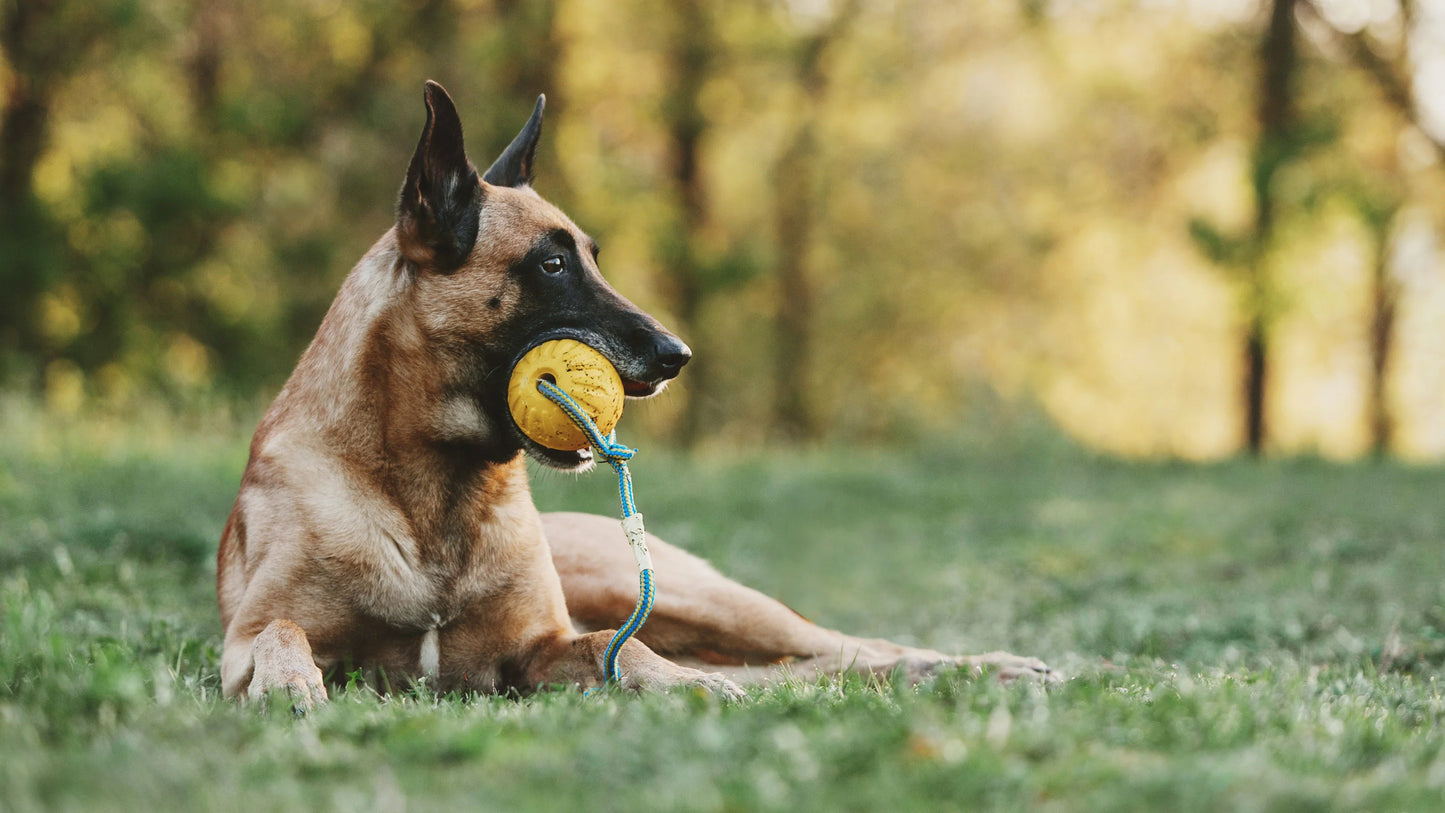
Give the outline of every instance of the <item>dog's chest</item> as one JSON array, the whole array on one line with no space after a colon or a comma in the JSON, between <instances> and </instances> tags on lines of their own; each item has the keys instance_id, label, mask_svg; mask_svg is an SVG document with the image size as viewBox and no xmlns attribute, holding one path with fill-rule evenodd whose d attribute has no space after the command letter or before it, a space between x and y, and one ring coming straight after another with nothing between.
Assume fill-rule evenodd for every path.
<instances>
[{"instance_id":1,"label":"dog's chest","mask_svg":"<svg viewBox=\"0 0 1445 813\"><path fill-rule=\"evenodd\" d=\"M519 583L535 577L538 553L547 556L537 512L528 500L524 504L492 506L486 511L448 517L446 522L423 524L391 512L373 527L366 544L353 547L341 565L350 571L339 582L354 586L353 600L363 613L400 629L420 632L444 628L464 616L485 615L489 605L505 600L517 591Z\"/></svg>"},{"instance_id":2,"label":"dog's chest","mask_svg":"<svg viewBox=\"0 0 1445 813\"><path fill-rule=\"evenodd\" d=\"M362 612L405 630L424 631L447 626L477 602L484 602L504 589L507 579L505 572L490 570L485 552L475 549L475 540L457 538L448 540L443 551L428 549L442 547L435 538L421 541L406 539L374 546L379 555L366 561L351 582L361 588L357 597Z\"/></svg>"}]
</instances>

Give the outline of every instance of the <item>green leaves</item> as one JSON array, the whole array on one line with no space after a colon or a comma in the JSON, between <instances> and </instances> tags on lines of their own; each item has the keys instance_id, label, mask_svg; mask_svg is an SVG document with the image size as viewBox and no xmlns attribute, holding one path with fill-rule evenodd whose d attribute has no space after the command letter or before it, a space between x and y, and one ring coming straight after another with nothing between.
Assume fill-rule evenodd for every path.
<instances>
[{"instance_id":1,"label":"green leaves","mask_svg":"<svg viewBox=\"0 0 1445 813\"><path fill-rule=\"evenodd\" d=\"M1205 219L1201 217L1190 218L1188 225L1190 236L1201 253L1213 263L1222 267L1229 268L1240 266L1245 262L1252 248L1252 241L1246 236L1226 235Z\"/></svg>"}]
</instances>

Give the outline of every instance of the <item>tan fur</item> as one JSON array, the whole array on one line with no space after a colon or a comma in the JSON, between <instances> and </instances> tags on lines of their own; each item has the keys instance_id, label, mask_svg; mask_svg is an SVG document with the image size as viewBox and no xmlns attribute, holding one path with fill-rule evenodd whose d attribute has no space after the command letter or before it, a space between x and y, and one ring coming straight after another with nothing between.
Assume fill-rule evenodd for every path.
<instances>
[{"instance_id":1,"label":"tan fur","mask_svg":"<svg viewBox=\"0 0 1445 813\"><path fill-rule=\"evenodd\" d=\"M561 228L583 247L591 239L529 188L486 185L476 245L455 273L430 273L423 263L428 253L392 228L351 271L313 341L257 429L239 493L218 550L218 597L225 638L221 675L225 694L251 696L284 689L301 709L326 698L321 676L338 668L363 668L386 686L424 676L437 688L525 692L549 684L597 685L602 680L602 650L636 597L636 571L615 520L571 514L541 517L532 503L522 454L491 462L459 456L457 449L498 437L499 430L468 391L467 349L485 345L522 304L523 291L508 267L525 256L539 235ZM857 639L813 625L782 605L721 576L703 561L653 539L660 595L650 622L621 652L622 683L637 690L691 684L734 697L742 692L712 666L749 680L775 677L783 667L807 674L854 669L883 672L898 669L915 681L939 667L977 662L875 640ZM996 657L1005 675L1048 671L1037 660ZM594 260L583 251L587 274L597 274ZM607 289L610 303L632 307Z\"/></svg>"}]
</instances>

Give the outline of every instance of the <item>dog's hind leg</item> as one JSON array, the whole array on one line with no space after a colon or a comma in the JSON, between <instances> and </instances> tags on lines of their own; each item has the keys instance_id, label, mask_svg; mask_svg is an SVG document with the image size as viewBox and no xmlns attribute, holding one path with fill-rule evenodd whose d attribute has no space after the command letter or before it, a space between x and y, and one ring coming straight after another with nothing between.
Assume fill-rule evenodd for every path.
<instances>
[{"instance_id":1,"label":"dog's hind leg","mask_svg":"<svg viewBox=\"0 0 1445 813\"><path fill-rule=\"evenodd\" d=\"M222 676L224 693L229 696L242 695L251 700L259 700L275 692L285 692L295 713L302 714L317 704L328 700L321 671L315 662L310 644L303 629L289 620L275 619L250 640L228 638L222 657Z\"/></svg>"},{"instance_id":2,"label":"dog's hind leg","mask_svg":"<svg viewBox=\"0 0 1445 813\"><path fill-rule=\"evenodd\" d=\"M747 682L769 682L790 674L806 677L850 671L886 676L895 674L916 683L942 670L989 665L1002 680L1028 676L1049 679L1051 672L1041 661L1000 652L974 657L958 657L881 640L855 637L814 624L780 602L723 576L704 560L649 535L649 544L657 576L658 594L652 613L637 637L657 652L673 660L698 663ZM617 625L631 610L637 591L636 569L617 520L599 516L565 513L544 515L544 526L573 622L590 629Z\"/></svg>"}]
</instances>

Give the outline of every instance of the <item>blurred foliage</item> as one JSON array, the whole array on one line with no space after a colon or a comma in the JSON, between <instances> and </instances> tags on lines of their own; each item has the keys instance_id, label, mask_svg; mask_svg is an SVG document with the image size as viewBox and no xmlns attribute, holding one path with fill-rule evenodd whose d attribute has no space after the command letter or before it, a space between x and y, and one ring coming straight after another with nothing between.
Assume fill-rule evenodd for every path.
<instances>
[{"instance_id":1,"label":"blurred foliage","mask_svg":"<svg viewBox=\"0 0 1445 813\"><path fill-rule=\"evenodd\" d=\"M1298 4L1297 122L1277 155L1254 156L1258 45L1268 14L1253 2L806 2L678 3L659 0L413 0L403 3L325 0L3 0L0 18L0 372L7 388L42 392L54 409L130 405L158 394L180 402L274 392L315 330L344 273L391 223L392 203L422 120L421 80L435 77L451 90L461 109L474 162L485 165L516 131L539 91L550 98L538 186L604 244L603 270L625 294L679 330L699 354L665 406L635 410L652 431L730 443L760 439L776 426L788 437L925 435L990 392L1032 399L1085 442L1120 452L1212 457L1239 448L1239 335L1245 315L1263 307L1271 323L1270 448L1352 455L1369 448L1371 281L1387 265L1397 302L1385 399L1393 417L1392 450L1420 456L1445 454L1445 288L1435 244L1445 206L1439 151L1410 108L1380 78L1391 65L1423 64L1425 12L1376 3L1364 18L1349 3ZM1253 245L1251 190L1264 162L1279 212L1268 247ZM1253 291L1238 270L1257 259L1267 278Z\"/></svg>"}]
</instances>

